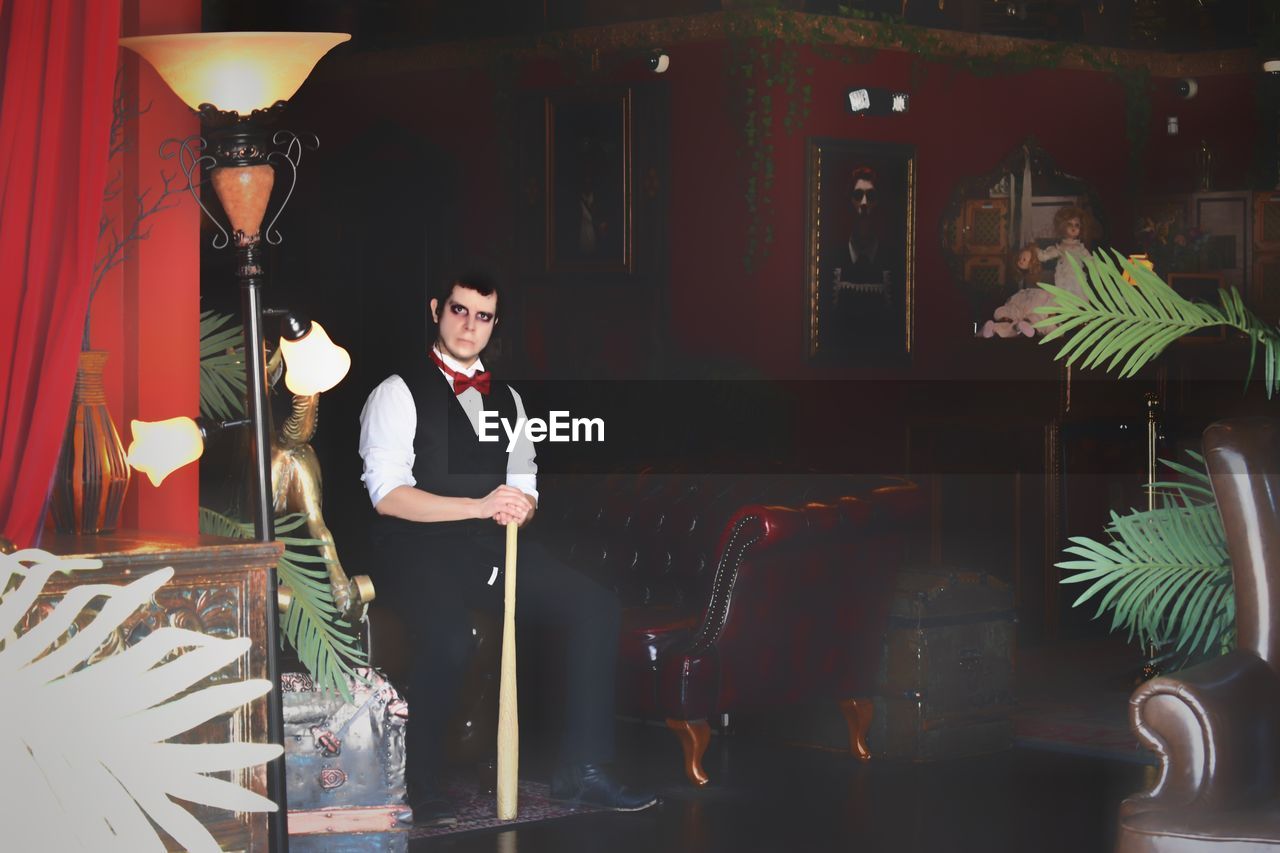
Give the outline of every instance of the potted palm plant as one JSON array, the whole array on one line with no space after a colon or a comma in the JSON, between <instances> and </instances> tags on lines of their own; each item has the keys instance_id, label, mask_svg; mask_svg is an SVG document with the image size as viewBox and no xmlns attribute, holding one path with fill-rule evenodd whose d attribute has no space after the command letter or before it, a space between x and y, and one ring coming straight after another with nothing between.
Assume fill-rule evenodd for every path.
<instances>
[{"instance_id":1,"label":"potted palm plant","mask_svg":"<svg viewBox=\"0 0 1280 853\"><path fill-rule=\"evenodd\" d=\"M1105 542L1082 536L1070 537L1066 552L1076 558L1056 564L1069 573L1061 582L1086 585L1073 606L1096 600L1097 616L1110 612L1112 630L1125 630L1145 648L1163 648L1166 656L1202 654L1231 648L1235 629L1234 599L1230 567L1221 520L1200 456L1192 454L1192 465L1163 461L1184 478L1178 482L1153 483L1154 506L1112 513ZM1280 330L1249 311L1235 288L1219 290L1217 305L1188 300L1177 293L1152 270L1113 251L1098 250L1086 259L1083 271L1069 258L1083 287L1080 296L1049 284L1041 285L1054 300L1037 311L1043 316L1036 327L1050 329L1040 343L1060 342L1056 358L1085 368L1098 367L1124 378L1133 376L1182 336L1219 325L1235 329L1249 341L1248 377L1252 378L1261 358L1262 376L1268 398L1280 387Z\"/></svg>"}]
</instances>

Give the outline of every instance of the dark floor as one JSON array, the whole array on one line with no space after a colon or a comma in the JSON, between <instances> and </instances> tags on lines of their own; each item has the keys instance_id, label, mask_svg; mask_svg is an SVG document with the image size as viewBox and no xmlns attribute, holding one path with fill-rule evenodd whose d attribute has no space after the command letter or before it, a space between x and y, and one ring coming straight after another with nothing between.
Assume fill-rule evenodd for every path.
<instances>
[{"instance_id":1,"label":"dark floor","mask_svg":"<svg viewBox=\"0 0 1280 853\"><path fill-rule=\"evenodd\" d=\"M891 851L905 853L929 851L1025 851L1086 853L1111 849L1117 804L1126 795L1142 788L1146 768L1139 765L1022 748L982 757L922 765L886 762L858 763L846 755L739 735L714 737L705 762L713 783L700 791L684 782L675 739L663 728L622 723L619 752L630 777L660 789L664 804L640 814L594 814L568 817L501 831L480 831L415 841L409 851L486 851L532 853L660 851Z\"/></svg>"}]
</instances>

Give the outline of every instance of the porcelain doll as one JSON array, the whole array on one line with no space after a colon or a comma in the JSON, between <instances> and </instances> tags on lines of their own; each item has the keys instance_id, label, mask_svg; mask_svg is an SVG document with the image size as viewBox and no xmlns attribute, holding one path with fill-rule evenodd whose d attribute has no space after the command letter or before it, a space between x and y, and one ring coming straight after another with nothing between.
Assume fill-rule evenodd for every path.
<instances>
[{"instance_id":1,"label":"porcelain doll","mask_svg":"<svg viewBox=\"0 0 1280 853\"><path fill-rule=\"evenodd\" d=\"M1064 256L1071 255L1083 276L1085 268L1085 259L1090 255L1084 241L1086 234L1092 231L1092 217L1087 211L1075 206L1061 208L1055 215L1053 224L1060 241L1052 246L1037 251L1038 261L1056 260L1053 285L1079 296L1083 295L1081 284L1071 264Z\"/></svg>"}]
</instances>

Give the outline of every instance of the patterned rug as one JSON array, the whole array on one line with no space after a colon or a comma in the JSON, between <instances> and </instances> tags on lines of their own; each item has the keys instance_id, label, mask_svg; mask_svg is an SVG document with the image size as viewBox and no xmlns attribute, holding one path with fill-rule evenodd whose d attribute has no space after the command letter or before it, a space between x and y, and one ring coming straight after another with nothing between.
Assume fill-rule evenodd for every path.
<instances>
[{"instance_id":1,"label":"patterned rug","mask_svg":"<svg viewBox=\"0 0 1280 853\"><path fill-rule=\"evenodd\" d=\"M550 799L548 785L522 780L519 784L517 817L511 821L500 821L496 815L496 797L494 793L480 793L475 784L453 782L448 785L448 793L458 807L458 823L451 827L413 828L409 834L411 839L431 837L461 832L490 829L504 829L512 826L601 811L602 809L587 805L573 805Z\"/></svg>"},{"instance_id":2,"label":"patterned rug","mask_svg":"<svg viewBox=\"0 0 1280 853\"><path fill-rule=\"evenodd\" d=\"M1024 696L1014 715L1015 742L1021 747L1042 749L1145 764L1157 764L1155 754L1141 746L1128 724L1128 693L1097 692L1093 694L1081 693L1070 699L1035 696Z\"/></svg>"},{"instance_id":3,"label":"patterned rug","mask_svg":"<svg viewBox=\"0 0 1280 853\"><path fill-rule=\"evenodd\" d=\"M1126 642L1123 634L1019 650L1016 673L1018 705L1014 712L1015 739L1019 746L1143 764L1155 764L1155 755L1141 746L1128 727L1129 699L1137 681L1143 656Z\"/></svg>"}]
</instances>

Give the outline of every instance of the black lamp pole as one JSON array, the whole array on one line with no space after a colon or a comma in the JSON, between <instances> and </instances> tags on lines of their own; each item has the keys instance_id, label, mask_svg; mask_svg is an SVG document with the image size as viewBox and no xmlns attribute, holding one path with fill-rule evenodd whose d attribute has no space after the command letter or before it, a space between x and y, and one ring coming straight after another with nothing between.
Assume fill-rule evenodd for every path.
<instances>
[{"instance_id":1,"label":"black lamp pole","mask_svg":"<svg viewBox=\"0 0 1280 853\"><path fill-rule=\"evenodd\" d=\"M199 112L210 131L207 139L195 136L179 143L177 153L196 201L221 232L212 243L218 249L234 244L237 281L241 284L248 424L250 428L253 459L252 487L255 537L264 543L275 540L271 469L271 414L268 397L261 289L265 278L260 255L262 238L273 244L280 242L278 234L273 237L272 227L291 194L303 145L296 135L280 130L269 137L261 125L275 116L284 103L279 102L246 118L204 104ZM274 566L268 571L265 607L267 671L271 689L268 695L268 736L272 743L285 744L279 665L278 577ZM270 846L273 853L288 853L287 781L283 754L267 765L268 795L278 806L268 817ZM233 226L231 234L205 207L195 190L195 180L200 171L205 170ZM290 178L286 197L265 229L261 227L277 167Z\"/></svg>"},{"instance_id":2,"label":"black lamp pole","mask_svg":"<svg viewBox=\"0 0 1280 853\"><path fill-rule=\"evenodd\" d=\"M261 268L253 259L257 241L254 234L254 243L243 246L237 238L237 276L241 282L245 353L245 373L253 459L254 519L255 536L259 541L270 542L275 538L271 481L270 435L271 417L267 392L265 345L262 331ZM268 571L265 607L267 669L271 687L268 697L268 737L272 743L284 745L283 709L279 667L278 580L276 569L273 565ZM271 849L277 853L288 853L287 781L283 753L267 765L269 797L277 804L277 811L267 814Z\"/></svg>"}]
</instances>

